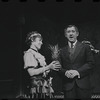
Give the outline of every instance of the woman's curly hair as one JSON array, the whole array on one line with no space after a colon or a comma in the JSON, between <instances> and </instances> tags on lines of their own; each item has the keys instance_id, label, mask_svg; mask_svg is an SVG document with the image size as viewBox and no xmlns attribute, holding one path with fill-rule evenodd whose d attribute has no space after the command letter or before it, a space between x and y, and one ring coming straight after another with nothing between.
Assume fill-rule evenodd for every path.
<instances>
[{"instance_id":1,"label":"woman's curly hair","mask_svg":"<svg viewBox=\"0 0 100 100\"><path fill-rule=\"evenodd\" d=\"M44 39L42 38L41 34L36 31L31 31L33 32L29 32L27 35L25 43L26 42L29 46L31 43L32 42L38 37L42 40Z\"/></svg>"}]
</instances>

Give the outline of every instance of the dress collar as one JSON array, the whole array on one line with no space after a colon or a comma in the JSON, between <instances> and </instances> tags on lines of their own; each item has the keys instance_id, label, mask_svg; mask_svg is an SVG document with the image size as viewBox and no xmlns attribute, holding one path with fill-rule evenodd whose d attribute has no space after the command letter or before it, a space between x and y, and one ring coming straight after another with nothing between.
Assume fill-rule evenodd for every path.
<instances>
[{"instance_id":1,"label":"dress collar","mask_svg":"<svg viewBox=\"0 0 100 100\"><path fill-rule=\"evenodd\" d=\"M31 49L37 52L38 52L36 49L32 48L29 49Z\"/></svg>"}]
</instances>

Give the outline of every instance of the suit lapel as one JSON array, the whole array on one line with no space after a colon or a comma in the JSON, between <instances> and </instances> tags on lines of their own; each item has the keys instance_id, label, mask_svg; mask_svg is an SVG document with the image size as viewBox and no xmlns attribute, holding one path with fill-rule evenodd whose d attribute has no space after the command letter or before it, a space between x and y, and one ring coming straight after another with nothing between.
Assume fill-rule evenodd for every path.
<instances>
[{"instance_id":1,"label":"suit lapel","mask_svg":"<svg viewBox=\"0 0 100 100\"><path fill-rule=\"evenodd\" d=\"M77 41L75 49L73 56L72 61L73 62L79 54L79 52L80 52L82 48L82 44L81 43Z\"/></svg>"},{"instance_id":2,"label":"suit lapel","mask_svg":"<svg viewBox=\"0 0 100 100\"><path fill-rule=\"evenodd\" d=\"M67 57L67 58L70 62L69 54L69 50L68 47L69 49L68 44L65 48L64 52L64 56Z\"/></svg>"}]
</instances>

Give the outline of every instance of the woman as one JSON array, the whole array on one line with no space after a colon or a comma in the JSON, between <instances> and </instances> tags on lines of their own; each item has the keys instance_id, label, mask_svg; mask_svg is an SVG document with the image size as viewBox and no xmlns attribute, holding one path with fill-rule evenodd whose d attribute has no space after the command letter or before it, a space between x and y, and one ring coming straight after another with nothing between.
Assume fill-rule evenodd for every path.
<instances>
[{"instance_id":1,"label":"woman","mask_svg":"<svg viewBox=\"0 0 100 100\"><path fill-rule=\"evenodd\" d=\"M27 36L26 42L29 44L30 48L26 51L24 53L24 70L25 68L28 72L30 76L31 82L31 86L30 91L32 95L32 98L34 98L34 96L38 98L40 97L41 99L43 95L44 97L44 94L48 95L54 92L51 86L51 78L49 79L46 78L47 74L51 71L49 70L54 70L58 71L60 66L59 62L55 61L51 62L48 66L45 61L45 57L38 52L39 48L40 50L43 43L42 42L42 38L41 34L37 33L39 32L34 31L34 32L29 33Z\"/></svg>"}]
</instances>

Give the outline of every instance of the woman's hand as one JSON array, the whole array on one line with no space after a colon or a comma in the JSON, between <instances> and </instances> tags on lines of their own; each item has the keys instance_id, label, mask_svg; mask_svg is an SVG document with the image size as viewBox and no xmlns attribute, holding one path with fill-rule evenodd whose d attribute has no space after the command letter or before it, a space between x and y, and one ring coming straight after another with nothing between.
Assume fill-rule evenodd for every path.
<instances>
[{"instance_id":1,"label":"woman's hand","mask_svg":"<svg viewBox=\"0 0 100 100\"><path fill-rule=\"evenodd\" d=\"M61 65L59 61L53 61L49 64L49 68L56 71L60 71L59 70L61 67Z\"/></svg>"}]
</instances>

